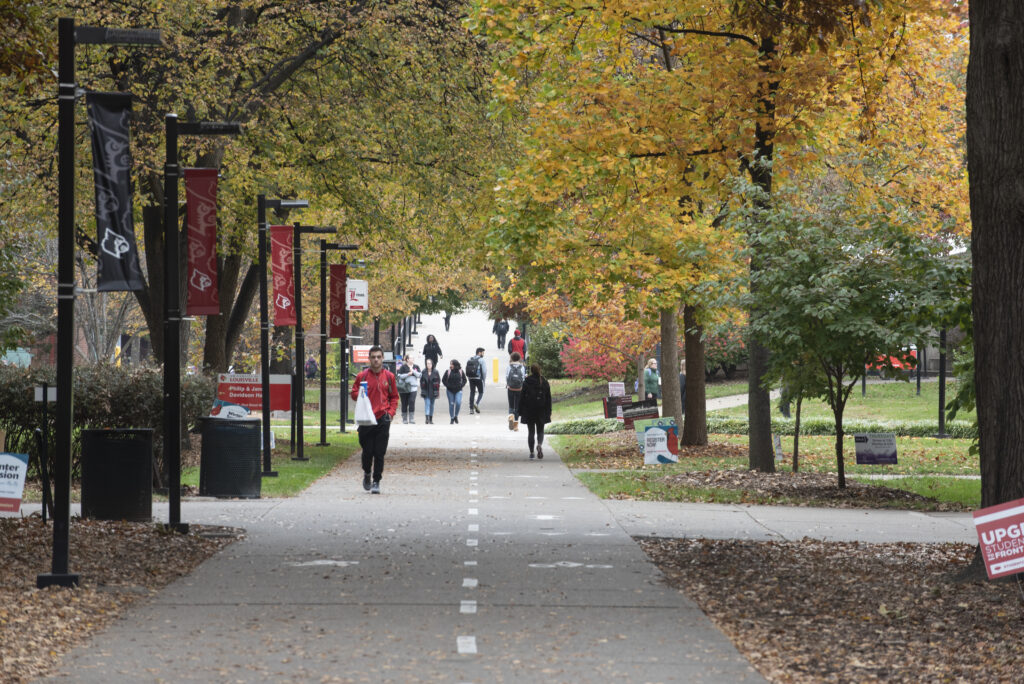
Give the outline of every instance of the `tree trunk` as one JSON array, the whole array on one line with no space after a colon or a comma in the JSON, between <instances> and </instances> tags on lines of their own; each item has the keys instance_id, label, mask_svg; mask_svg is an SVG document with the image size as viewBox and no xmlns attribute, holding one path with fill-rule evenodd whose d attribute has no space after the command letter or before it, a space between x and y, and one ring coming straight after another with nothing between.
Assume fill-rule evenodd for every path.
<instances>
[{"instance_id":1,"label":"tree trunk","mask_svg":"<svg viewBox=\"0 0 1024 684\"><path fill-rule=\"evenodd\" d=\"M794 473L799 472L799 443L801 416L802 394L798 394L796 402L796 408L794 428L793 454L792 461L792 470Z\"/></svg>"},{"instance_id":2,"label":"tree trunk","mask_svg":"<svg viewBox=\"0 0 1024 684\"><path fill-rule=\"evenodd\" d=\"M750 469L774 473L775 467L770 420L771 406L769 392L762 388L762 380L767 370L769 350L757 339L752 338L749 343L748 437ZM777 77L773 73L772 61L776 47L773 36L764 36L760 42L760 68L765 78L760 99L761 114L755 126L754 160L747 166L752 182L763 191L766 197L771 195L773 182L771 163L774 151L774 119L775 113L774 94L778 87ZM753 273L760 268L760 260L756 252L751 256L750 268ZM753 318L758 312L751 312ZM758 230L755 225L751 230Z\"/></svg>"},{"instance_id":3,"label":"tree trunk","mask_svg":"<svg viewBox=\"0 0 1024 684\"><path fill-rule=\"evenodd\" d=\"M1024 99L1024 4L1016 2L978 2L969 4L970 50L967 84L967 150L972 231L972 300L974 327L976 401L979 430L981 484L981 506L986 507L1024 497L1024 354L1021 349L1024 332L1024 274L1021 236L1024 211L1024 187L1019 180L1024 172L1024 129L1020 122Z\"/></svg>"},{"instance_id":4,"label":"tree trunk","mask_svg":"<svg viewBox=\"0 0 1024 684\"><path fill-rule=\"evenodd\" d=\"M678 352L679 347L678 330L678 307L660 310L660 318L662 353L661 385L662 403L662 417L674 416L677 426L683 426L683 415L678 374L680 366Z\"/></svg>"},{"instance_id":5,"label":"tree trunk","mask_svg":"<svg viewBox=\"0 0 1024 684\"><path fill-rule=\"evenodd\" d=\"M687 384L686 403L681 443L688 446L706 445L708 441L706 414L706 388L704 368L705 364L705 353L701 327L696 322L697 307L686 305L683 310L685 355Z\"/></svg>"},{"instance_id":6,"label":"tree trunk","mask_svg":"<svg viewBox=\"0 0 1024 684\"><path fill-rule=\"evenodd\" d=\"M846 487L845 474L845 467L843 455L843 443L844 439L843 420L844 406L840 405L835 409L835 425L836 429L835 450L837 462L838 484L839 489L843 489Z\"/></svg>"}]
</instances>

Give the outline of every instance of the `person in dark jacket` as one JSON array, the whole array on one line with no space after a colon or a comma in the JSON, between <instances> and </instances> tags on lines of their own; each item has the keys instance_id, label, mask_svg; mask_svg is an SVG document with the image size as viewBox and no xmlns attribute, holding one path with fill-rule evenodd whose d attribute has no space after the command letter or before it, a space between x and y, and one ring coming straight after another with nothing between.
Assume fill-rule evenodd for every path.
<instances>
[{"instance_id":1,"label":"person in dark jacket","mask_svg":"<svg viewBox=\"0 0 1024 684\"><path fill-rule=\"evenodd\" d=\"M440 358L443 358L443 354L434 335L430 334L427 337L423 352L425 360L429 360L433 362L433 367L436 367Z\"/></svg>"},{"instance_id":2,"label":"person in dark jacket","mask_svg":"<svg viewBox=\"0 0 1024 684\"><path fill-rule=\"evenodd\" d=\"M509 325L507 321L503 319L499 319L495 321L492 331L497 337L497 347L500 351L505 349L505 340L509 329Z\"/></svg>"},{"instance_id":3,"label":"person in dark jacket","mask_svg":"<svg viewBox=\"0 0 1024 684\"><path fill-rule=\"evenodd\" d=\"M686 388L685 359L680 360L680 367L679 380L681 400L681 412L685 414L686 406Z\"/></svg>"},{"instance_id":4,"label":"person in dark jacket","mask_svg":"<svg viewBox=\"0 0 1024 684\"><path fill-rule=\"evenodd\" d=\"M530 367L531 372L523 384L519 406L520 420L526 423L528 428L528 445L530 452L530 459L543 459L542 445L544 438L544 425L551 422L552 401L549 383L542 375L541 369L538 364L534 364ZM536 455L534 450L536 432Z\"/></svg>"},{"instance_id":5,"label":"person in dark jacket","mask_svg":"<svg viewBox=\"0 0 1024 684\"><path fill-rule=\"evenodd\" d=\"M439 390L441 383L441 379L439 374L434 367L434 363L428 359L425 363L425 368L421 375L420 380L421 395L424 400L425 424L433 424L434 403L439 395Z\"/></svg>"},{"instance_id":6,"label":"person in dark jacket","mask_svg":"<svg viewBox=\"0 0 1024 684\"><path fill-rule=\"evenodd\" d=\"M468 380L458 361L453 359L450 363L450 369L446 371L441 380L442 384L446 387L451 423L452 424L458 424L458 416L461 406L462 391Z\"/></svg>"}]
</instances>

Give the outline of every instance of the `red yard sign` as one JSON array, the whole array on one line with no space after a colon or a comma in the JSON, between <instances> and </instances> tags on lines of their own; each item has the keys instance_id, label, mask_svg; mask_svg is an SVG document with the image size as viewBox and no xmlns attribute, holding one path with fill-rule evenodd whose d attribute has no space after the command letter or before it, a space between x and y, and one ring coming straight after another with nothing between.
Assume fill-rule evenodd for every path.
<instances>
[{"instance_id":1,"label":"red yard sign","mask_svg":"<svg viewBox=\"0 0 1024 684\"><path fill-rule=\"evenodd\" d=\"M219 374L218 379L217 398L226 402L241 405L251 410L262 411L262 388L260 376L253 374ZM270 411L287 411L291 409L290 393L291 387L291 377L285 374L275 374L269 376L270 399Z\"/></svg>"},{"instance_id":2,"label":"red yard sign","mask_svg":"<svg viewBox=\"0 0 1024 684\"><path fill-rule=\"evenodd\" d=\"M1024 498L975 511L973 516L988 577L992 579L1024 571Z\"/></svg>"}]
</instances>

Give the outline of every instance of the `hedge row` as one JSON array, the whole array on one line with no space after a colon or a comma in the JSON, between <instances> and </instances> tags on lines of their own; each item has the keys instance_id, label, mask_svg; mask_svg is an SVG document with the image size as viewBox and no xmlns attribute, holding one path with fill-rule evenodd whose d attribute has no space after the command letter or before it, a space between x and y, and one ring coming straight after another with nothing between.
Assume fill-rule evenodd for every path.
<instances>
[{"instance_id":1,"label":"hedge row","mask_svg":"<svg viewBox=\"0 0 1024 684\"><path fill-rule=\"evenodd\" d=\"M73 379L73 473L76 478L79 472L79 433L80 429L111 428L153 428L158 472L163 472L162 450L163 440L163 375L160 369L152 367L119 367L102 364L76 367ZM36 454L33 432L42 424L42 405L34 402L34 388L45 382L51 386L55 384L54 370L45 368L24 369L12 366L0 366L0 428L7 432L8 451ZM208 414L215 397L215 381L203 376L186 376L182 384L181 415L184 426L191 426L199 416ZM54 441L54 404L49 406L48 442L52 453ZM36 460L32 457L31 461L34 472Z\"/></svg>"},{"instance_id":2,"label":"hedge row","mask_svg":"<svg viewBox=\"0 0 1024 684\"><path fill-rule=\"evenodd\" d=\"M915 437L931 437L937 433L937 424L929 421L882 421L851 420L843 422L845 434L860 433L893 433L898 436ZM600 434L621 430L623 423L613 419L591 418L552 423L544 429L547 434ZM707 417L708 434L748 434L748 420L740 418ZM814 418L801 421L801 435L835 435L835 425L831 419ZM946 424L946 433L954 438L975 439L977 435L977 426L965 421L951 421ZM772 419L772 432L781 435L794 435L795 420Z\"/></svg>"}]
</instances>

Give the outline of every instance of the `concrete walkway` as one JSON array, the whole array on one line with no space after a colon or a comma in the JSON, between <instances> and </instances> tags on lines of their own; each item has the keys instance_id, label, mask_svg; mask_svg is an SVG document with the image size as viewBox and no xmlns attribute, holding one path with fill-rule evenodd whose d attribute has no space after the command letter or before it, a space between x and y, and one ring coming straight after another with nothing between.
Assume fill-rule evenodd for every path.
<instances>
[{"instance_id":1,"label":"concrete walkway","mask_svg":"<svg viewBox=\"0 0 1024 684\"><path fill-rule=\"evenodd\" d=\"M448 425L445 399L438 401L435 425L423 425L421 404L416 425L394 424L381 496L364 493L356 457L296 498L283 500L183 502L185 522L244 527L248 535L128 614L65 659L58 680L78 682L261 681L532 682L638 681L753 682L762 678L684 594L667 587L630 535L735 537L749 539L798 539L806 535L839 539L935 541L964 541L970 516L787 508L600 501L579 483L548 447L544 461L527 460L526 431L509 432L505 418L505 390L489 384L480 416L460 415L460 425ZM494 339L481 313L455 317L447 336L437 316L420 328L419 340L434 332L448 358L466 359L477 345L493 349ZM166 520L166 505L157 505L153 514Z\"/></svg>"}]
</instances>

